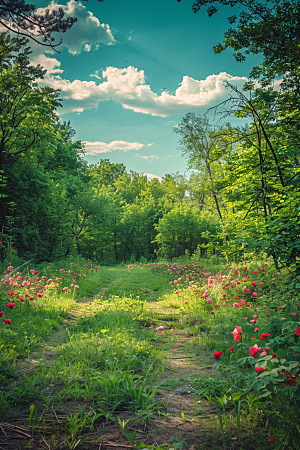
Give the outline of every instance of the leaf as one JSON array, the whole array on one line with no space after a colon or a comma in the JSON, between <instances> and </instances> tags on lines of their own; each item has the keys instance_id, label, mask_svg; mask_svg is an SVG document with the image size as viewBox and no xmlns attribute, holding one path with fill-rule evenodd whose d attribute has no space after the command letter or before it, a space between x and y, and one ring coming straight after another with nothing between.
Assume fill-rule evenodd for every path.
<instances>
[{"instance_id":1,"label":"leaf","mask_svg":"<svg viewBox=\"0 0 300 450\"><path fill-rule=\"evenodd\" d=\"M242 395L243 395L243 392L239 392L237 393L233 393L231 396L232 400L234 401L239 400Z\"/></svg>"},{"instance_id":2,"label":"leaf","mask_svg":"<svg viewBox=\"0 0 300 450\"><path fill-rule=\"evenodd\" d=\"M270 416L267 422L267 428L269 429L270 427L275 428L278 426L278 415L276 414L272 414L274 415Z\"/></svg>"}]
</instances>

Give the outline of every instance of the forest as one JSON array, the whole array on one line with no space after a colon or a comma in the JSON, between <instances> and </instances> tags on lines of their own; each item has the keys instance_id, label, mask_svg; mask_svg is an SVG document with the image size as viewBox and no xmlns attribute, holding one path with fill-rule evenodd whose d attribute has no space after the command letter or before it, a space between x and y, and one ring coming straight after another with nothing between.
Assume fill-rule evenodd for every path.
<instances>
[{"instance_id":1,"label":"forest","mask_svg":"<svg viewBox=\"0 0 300 450\"><path fill-rule=\"evenodd\" d=\"M91 449L102 448L179 449L252 449L256 448L299 449L300 414L299 315L300 281L300 51L300 2L295 0L244 1L236 0L196 0L192 6L194 13L212 16L240 4L245 8L238 16L231 16L223 42L213 48L215 54L231 50L236 61L243 61L248 55L259 54L264 58L261 65L253 67L241 91L233 83L225 82L228 98L202 115L187 112L173 129L178 138L178 152L186 159L189 175L168 172L160 181L105 158L94 164L86 163L84 142L76 139L76 130L59 116L61 104L60 91L37 83L47 74L45 68L30 64L32 30L20 20L19 25L28 31L27 38L8 32L0 32L0 262L2 277L0 285L0 349L0 448L29 448L65 448ZM21 1L16 15L14 1L6 0L0 4L0 19L6 23L19 17L30 17L34 10ZM192 393L195 398L180 407L171 396L179 392ZM190 371L185 361L200 357L205 364ZM54 15L58 32L73 25ZM43 36L51 47L51 26L43 22ZM161 430L160 420L168 421L168 434ZM182 355L182 366L171 366L177 358ZM170 438L172 428L176 427L175 440ZM52 387L49 391L46 375Z\"/></svg>"}]
</instances>

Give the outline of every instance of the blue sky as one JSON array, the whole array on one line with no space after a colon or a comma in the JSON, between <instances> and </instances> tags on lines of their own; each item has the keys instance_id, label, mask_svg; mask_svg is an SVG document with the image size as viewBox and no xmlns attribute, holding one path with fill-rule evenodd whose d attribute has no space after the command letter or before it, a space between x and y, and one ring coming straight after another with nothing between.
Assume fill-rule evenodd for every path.
<instances>
[{"instance_id":1,"label":"blue sky","mask_svg":"<svg viewBox=\"0 0 300 450\"><path fill-rule=\"evenodd\" d=\"M75 138L86 142L86 160L95 164L99 159L108 158L111 162L123 162L129 170L163 176L167 173L185 172L186 162L178 149L179 136L173 133L173 128L188 111L203 114L210 107L227 98L229 93L223 87L224 78L241 87L254 64L262 62L259 56L251 56L245 62L237 63L232 56L233 51L226 51L218 55L213 54L212 46L223 40L224 32L230 27L226 17L233 14L233 9L224 9L210 19L205 10L194 14L191 8L193 0L182 0L180 4L175 0L104 0L101 4L95 0L87 2L32 0L37 7L54 9L62 6L68 15L78 17L78 21L67 33L58 35L64 39L58 53L32 43L31 62L43 65L48 71L43 82L57 89L62 89L63 108L58 111L61 119L70 122L76 133Z\"/></svg>"}]
</instances>

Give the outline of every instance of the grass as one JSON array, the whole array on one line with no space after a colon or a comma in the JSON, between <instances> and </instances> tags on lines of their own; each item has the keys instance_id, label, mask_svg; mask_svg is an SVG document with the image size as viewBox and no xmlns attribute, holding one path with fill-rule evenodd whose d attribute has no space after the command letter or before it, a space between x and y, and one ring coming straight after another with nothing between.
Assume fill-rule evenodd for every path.
<instances>
[{"instance_id":1,"label":"grass","mask_svg":"<svg viewBox=\"0 0 300 450\"><path fill-rule=\"evenodd\" d=\"M99 442L107 449L111 442L130 443L135 448L185 448L182 441L187 441L188 448L227 448L240 449L263 448L298 449L288 442L292 437L297 443L297 413L290 421L290 437L276 429L265 430L265 421L273 402L245 396L235 401L233 394L244 388L255 374L251 365L236 366L238 360L248 354L249 345L260 344L259 336L262 331L275 336L287 318L297 325L297 300L290 292L289 276L264 271L251 275L263 265L259 261L248 263L247 280L239 284L230 280L246 278L221 262L198 264L155 264L130 267L100 267L89 262L78 260L71 264L58 262L42 267L28 267L13 271L0 285L0 310L13 324L4 326L0 334L1 361L0 376L0 416L3 431L8 435L13 426L15 431L9 448L25 448L17 444L26 426L29 448L41 448L47 443L48 448L99 448ZM234 342L232 332L237 325L242 326L243 336L242 341ZM214 364L214 350L223 351L221 363ZM235 308L231 305L243 298L246 304ZM7 306L8 298L14 299L15 307L11 310ZM278 347L278 358L283 357L287 351ZM254 314L258 315L255 324L249 322ZM276 435L275 444L267 439ZM257 298L252 296L254 287L258 293ZM234 354L228 350L234 345ZM220 272L225 277L219 280ZM25 297L26 293L34 298Z\"/></svg>"}]
</instances>

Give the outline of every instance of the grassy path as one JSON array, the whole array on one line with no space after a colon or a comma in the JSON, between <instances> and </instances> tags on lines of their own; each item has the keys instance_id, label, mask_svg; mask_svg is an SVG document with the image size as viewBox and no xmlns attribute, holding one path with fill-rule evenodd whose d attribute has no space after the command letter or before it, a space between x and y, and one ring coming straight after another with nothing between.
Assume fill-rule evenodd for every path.
<instances>
[{"instance_id":1,"label":"grassy path","mask_svg":"<svg viewBox=\"0 0 300 450\"><path fill-rule=\"evenodd\" d=\"M215 408L212 402L212 396L221 395L225 387L224 382L212 368L214 361L211 350L201 344L199 329L206 326L201 319L191 321L189 316L170 294L170 287L165 274L151 274L146 266L131 268L101 267L92 277L92 281L79 300L68 309L60 310L64 325L54 326L52 330L17 367L18 375L7 384L7 393L0 425L0 448L19 450L26 448L56 450L61 448L96 450L106 449L111 450L128 448L209 450L220 448L222 440ZM254 449L253 444L243 447L237 438L229 448L236 449Z\"/></svg>"}]
</instances>

